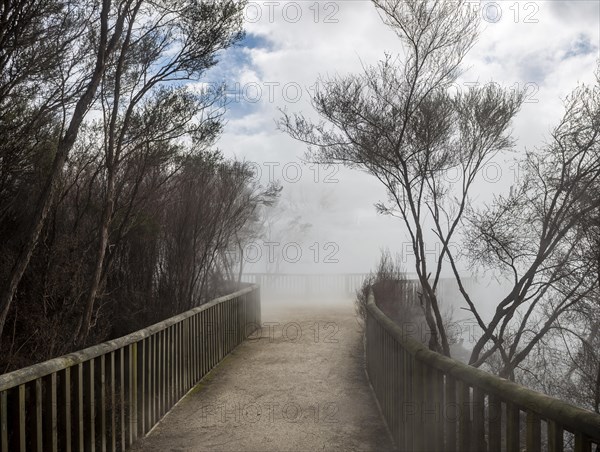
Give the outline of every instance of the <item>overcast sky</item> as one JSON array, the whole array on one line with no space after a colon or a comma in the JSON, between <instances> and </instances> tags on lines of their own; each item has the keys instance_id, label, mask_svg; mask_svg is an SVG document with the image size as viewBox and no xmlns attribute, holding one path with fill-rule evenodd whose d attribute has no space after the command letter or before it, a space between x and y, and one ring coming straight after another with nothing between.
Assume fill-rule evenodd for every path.
<instances>
[{"instance_id":1,"label":"overcast sky","mask_svg":"<svg viewBox=\"0 0 600 452\"><path fill-rule=\"evenodd\" d=\"M250 2L245 11L247 37L241 45L224 55L219 66L210 73L210 82L227 82L230 102L225 132L218 145L225 155L254 162L261 171L263 183L272 178L282 181L283 192L279 210L272 215L267 240L281 244L266 246L259 241L250 258L260 249L263 258L252 268L262 272L270 259L280 261L280 270L294 273L317 272L366 272L373 268L383 247L399 252L408 249L408 241L399 220L380 216L375 212L374 203L387 200L384 189L369 175L340 168L309 167L300 163L306 147L277 130L275 123L281 108L315 117L308 101L317 76L360 72L363 64L374 64L386 54L402 52L398 38L385 26L370 1L352 0L334 2ZM514 136L518 141L517 152L540 145L562 114L562 100L579 82L592 83L600 46L600 10L598 1L501 1L477 3L483 17L481 36L464 63L469 69L460 80L461 84L495 82L520 89L527 88L527 100L513 125ZM478 202L489 200L493 194L509 189L514 177L508 155L487 169L477 189ZM405 255L408 271L412 271L410 257ZM298 250L303 257L296 263Z\"/></svg>"}]
</instances>

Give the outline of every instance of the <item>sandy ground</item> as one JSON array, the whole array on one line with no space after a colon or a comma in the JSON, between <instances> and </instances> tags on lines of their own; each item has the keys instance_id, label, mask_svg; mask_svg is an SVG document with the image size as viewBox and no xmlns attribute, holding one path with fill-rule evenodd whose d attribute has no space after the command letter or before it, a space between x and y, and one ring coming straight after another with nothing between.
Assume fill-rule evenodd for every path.
<instances>
[{"instance_id":1,"label":"sandy ground","mask_svg":"<svg viewBox=\"0 0 600 452\"><path fill-rule=\"evenodd\" d=\"M380 451L392 450L391 440L379 412L365 373L362 338L351 301L287 303L275 300L263 303L263 327L261 332L239 346L214 369L144 438L133 446L134 451Z\"/></svg>"}]
</instances>

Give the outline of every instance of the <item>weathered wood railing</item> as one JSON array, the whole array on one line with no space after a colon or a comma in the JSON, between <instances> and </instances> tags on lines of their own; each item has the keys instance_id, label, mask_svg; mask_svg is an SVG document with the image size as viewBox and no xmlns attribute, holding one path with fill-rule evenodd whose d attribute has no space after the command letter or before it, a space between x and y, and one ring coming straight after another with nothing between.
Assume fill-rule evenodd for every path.
<instances>
[{"instance_id":1,"label":"weathered wood railing","mask_svg":"<svg viewBox=\"0 0 600 452\"><path fill-rule=\"evenodd\" d=\"M304 297L319 296L331 296L335 295L354 296L365 280L369 277L369 273L340 273L318 274L270 273L244 273L242 276L242 281L260 285L263 294Z\"/></svg>"},{"instance_id":2,"label":"weathered wood railing","mask_svg":"<svg viewBox=\"0 0 600 452\"><path fill-rule=\"evenodd\" d=\"M366 273L333 274L301 274L279 273L246 273L241 277L244 282L259 284L263 293L272 293L280 295L282 294L290 296L296 295L302 297L318 295L354 295L368 276Z\"/></svg>"},{"instance_id":3,"label":"weathered wood railing","mask_svg":"<svg viewBox=\"0 0 600 452\"><path fill-rule=\"evenodd\" d=\"M263 294L306 297L315 296L354 296L369 276L367 273L294 274L289 273L244 273L241 280L247 283L259 284ZM461 299L455 278L440 278L436 292L441 301L450 303L454 299ZM418 292L420 292L420 284L415 274L408 274L405 282L407 291L405 299L411 299L418 303ZM467 287L474 282L471 278L463 277L462 282Z\"/></svg>"},{"instance_id":4,"label":"weathered wood railing","mask_svg":"<svg viewBox=\"0 0 600 452\"><path fill-rule=\"evenodd\" d=\"M254 285L124 337L0 376L0 448L1 452L26 451L121 451L127 449L137 438L145 435L173 406L190 389L227 354L260 326L260 295L258 286Z\"/></svg>"},{"instance_id":5,"label":"weathered wood railing","mask_svg":"<svg viewBox=\"0 0 600 452\"><path fill-rule=\"evenodd\" d=\"M368 300L367 334L367 371L385 419L399 449L409 451L436 451L449 450L472 451L561 451L565 450L590 451L600 443L600 415L573 406L431 351L420 343L405 336L401 328L389 319L375 304L372 294Z\"/></svg>"}]
</instances>

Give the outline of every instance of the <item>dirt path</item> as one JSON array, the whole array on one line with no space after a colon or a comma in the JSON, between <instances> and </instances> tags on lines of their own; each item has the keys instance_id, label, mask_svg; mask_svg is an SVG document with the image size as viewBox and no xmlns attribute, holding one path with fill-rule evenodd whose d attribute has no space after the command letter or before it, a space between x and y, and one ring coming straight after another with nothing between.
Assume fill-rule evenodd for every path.
<instances>
[{"instance_id":1,"label":"dirt path","mask_svg":"<svg viewBox=\"0 0 600 452\"><path fill-rule=\"evenodd\" d=\"M242 344L227 357L163 419L148 437L138 442L133 449L137 451L315 451L383 451L392 449L391 441L379 413L365 374L361 332L350 301L324 304L314 302L301 304L263 303L263 332Z\"/></svg>"}]
</instances>

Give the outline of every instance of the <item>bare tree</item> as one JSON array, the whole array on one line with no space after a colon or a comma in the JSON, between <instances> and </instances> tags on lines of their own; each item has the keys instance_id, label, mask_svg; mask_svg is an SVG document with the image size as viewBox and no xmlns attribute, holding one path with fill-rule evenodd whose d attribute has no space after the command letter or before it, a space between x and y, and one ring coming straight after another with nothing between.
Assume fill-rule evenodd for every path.
<instances>
[{"instance_id":1,"label":"bare tree","mask_svg":"<svg viewBox=\"0 0 600 452\"><path fill-rule=\"evenodd\" d=\"M85 342L91 323L95 302L105 269L105 260L116 195L116 184L123 161L153 145L169 142L187 136L200 147L210 145L221 130L217 112L209 112L216 99L207 95L195 95L186 88L165 88L165 84L199 79L207 70L216 64L216 54L243 37L241 16L243 4L227 0L216 2L147 3L143 0L135 0L125 22L124 36L117 49L101 85L106 175L105 198L95 264L80 325L76 332L77 341L81 346Z\"/></svg>"},{"instance_id":2,"label":"bare tree","mask_svg":"<svg viewBox=\"0 0 600 452\"><path fill-rule=\"evenodd\" d=\"M280 125L292 136L309 144L314 158L322 162L338 162L367 171L376 176L388 190L391 205L379 205L379 210L402 218L410 237L422 290L426 321L433 332L429 347L449 354L449 346L436 295L441 270L446 259L449 263L465 302L482 331L471 355L470 364L479 366L496 356L501 360L497 371L504 377L515 378L514 371L564 315L597 295L598 282L582 248L585 238L582 221L598 210L600 198L585 195L595 188L600 174L598 144L600 117L598 89L581 86L567 99L565 116L552 135L552 140L543 149L528 153L520 164L521 179L508 196L499 196L492 205L479 209L472 208L469 196L480 168L498 153L514 146L507 129L522 101L522 94L509 95L505 90L492 85L453 94L446 87L456 77L461 59L474 41L476 20L459 5L443 2L391 2L374 2L384 12L386 22L397 28L408 53L402 66L389 57L376 68L366 68L364 75L327 80L322 90L314 96L313 105L324 121L315 125L301 116L285 115ZM495 304L496 310L491 321L485 321L461 280L456 255L449 246L452 238L464 240L474 266L497 268L510 275L514 287ZM428 266L426 253L427 214L436 239L443 245L432 267ZM458 185L445 182L443 173L456 168L461 176Z\"/></svg>"},{"instance_id":3,"label":"bare tree","mask_svg":"<svg viewBox=\"0 0 600 452\"><path fill-rule=\"evenodd\" d=\"M454 237L469 203L473 184L480 169L499 152L511 147L513 143L508 134L508 128L522 101L521 94L512 94L494 85L470 89L465 93L451 93L450 86L459 76L461 62L478 37L478 18L466 2L460 1L375 0L374 4L381 14L385 23L394 30L404 45L405 58L388 56L375 67L366 67L363 74L323 80L311 103L324 121L314 124L302 116L285 114L279 125L293 137L309 144L309 158L322 163L341 163L373 174L387 189L390 204L377 206L380 212L399 217L406 228L415 258L415 268L422 287L422 302L426 320L431 333L429 347L450 355L450 346L436 293L445 257L452 255L448 245ZM433 261L426 245L426 234L432 226L434 236L442 242L442 248ZM446 182L445 174L452 169L458 169L461 179L456 186ZM428 223L427 216L433 218L433 226ZM473 309L472 301L467 297L468 305Z\"/></svg>"},{"instance_id":4,"label":"bare tree","mask_svg":"<svg viewBox=\"0 0 600 452\"><path fill-rule=\"evenodd\" d=\"M598 299L597 250L597 232L594 228L594 219L600 207L600 198L596 196L600 172L600 99L598 83L594 88L582 85L576 88L566 100L564 117L552 132L551 139L543 148L528 153L520 163L520 179L508 196L500 196L490 205L473 213L466 237L471 244L470 255L473 262L499 269L511 278L512 290L497 303L495 312L491 321L482 325L483 334L475 344L471 358L471 364L479 365L494 353L500 353L503 364L500 375L514 378L514 371L526 358L542 338L559 322L560 318L592 299Z\"/></svg>"},{"instance_id":5,"label":"bare tree","mask_svg":"<svg viewBox=\"0 0 600 452\"><path fill-rule=\"evenodd\" d=\"M53 201L56 195L57 184L70 151L76 141L80 127L89 108L93 103L108 60L120 39L125 18L129 13L132 0L124 0L115 6L111 0L104 0L99 7L96 2L85 2L81 9L71 2L60 2L60 11L65 11L63 21L78 30L74 35L84 37L91 41L77 42L73 45L65 45L61 39L69 43L74 39L72 34L59 32L52 35L48 41L53 44L58 40L58 49L66 52L53 53L56 58L65 57L65 66L60 65L55 58L47 63L57 65L48 70L56 70L58 98L50 90L50 100L44 98L42 102L53 102L62 107L62 122L54 148L51 168L40 191L22 237L22 243L10 268L9 274L0 289L0 337L2 334L8 313L18 285L28 265ZM3 3L2 13L11 19L8 23L17 29L6 34L16 36L34 30L44 23L43 13L33 16L30 22L20 24L21 17L28 21L29 16L21 13L20 7L24 4L25 10L38 1L26 3L17 1ZM5 63L2 78L9 81L15 77ZM30 73L24 74L26 84L35 84L36 80ZM26 56L31 43L26 40L21 49ZM30 67L35 67L35 62L30 62Z\"/></svg>"},{"instance_id":6,"label":"bare tree","mask_svg":"<svg viewBox=\"0 0 600 452\"><path fill-rule=\"evenodd\" d=\"M249 166L245 163L224 161L219 154L204 154L192 157L174 182L178 184L172 204L165 209L164 220L168 227L164 227L164 234L161 263L160 291L162 300L171 299L177 313L202 303L206 297L209 276L220 263L220 258L229 248L234 240L239 238L246 227L253 222L261 206L271 206L280 194L280 188L274 184L264 188L252 181L253 175Z\"/></svg>"},{"instance_id":7,"label":"bare tree","mask_svg":"<svg viewBox=\"0 0 600 452\"><path fill-rule=\"evenodd\" d=\"M217 105L220 93L206 93L184 85L215 65L220 52L241 38L243 3L226 0L208 3L188 0L174 2L131 0L96 2L72 2L68 0L15 1L0 4L0 38L7 48L0 48L0 129L4 136L0 148L0 233L5 240L1 241L0 279L8 286L15 274L13 265L25 265L12 297L19 302L3 305L5 327L0 335L1 344L0 365L7 371L66 353L82 345L117 337L203 302L210 296L232 288L225 285L218 256L235 240L245 240L245 233L261 226L263 208L272 204L281 190L276 186L260 187L246 164L225 159L213 146L222 129L222 115L225 105ZM40 208L28 201L43 198L49 203L36 240L30 242L31 222ZM24 21L21 27L8 42L5 28L14 20ZM76 131L76 138L71 148L60 148L68 131ZM25 264L19 259L26 247L30 253ZM87 95L87 107L81 111L83 97ZM92 76L98 85L89 91ZM46 189L51 180L53 194ZM5 15L6 8L17 8Z\"/></svg>"}]
</instances>

